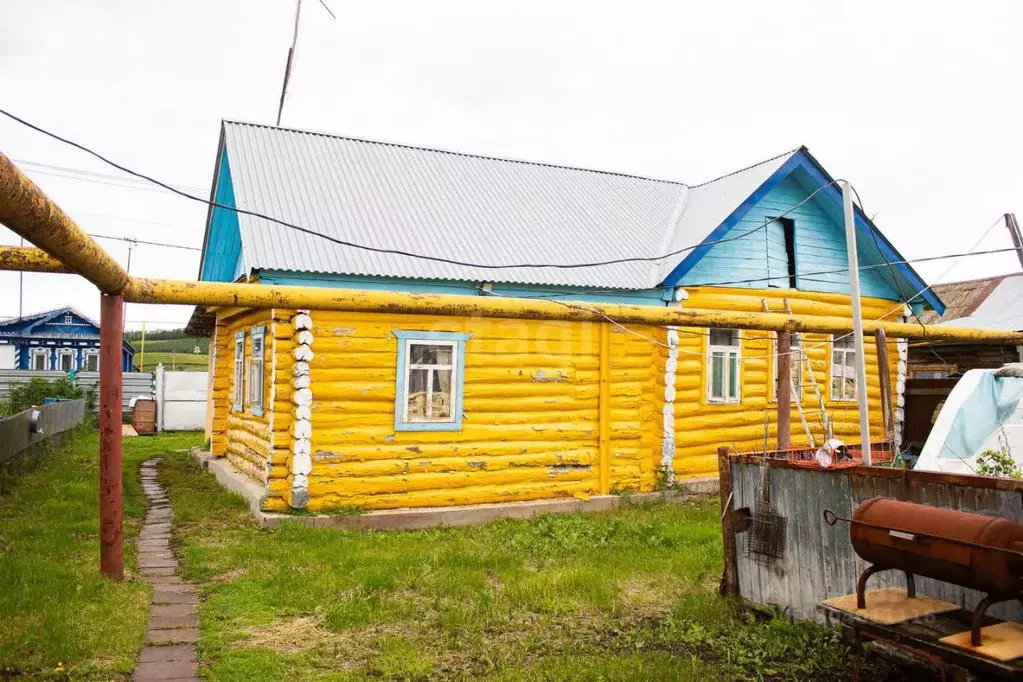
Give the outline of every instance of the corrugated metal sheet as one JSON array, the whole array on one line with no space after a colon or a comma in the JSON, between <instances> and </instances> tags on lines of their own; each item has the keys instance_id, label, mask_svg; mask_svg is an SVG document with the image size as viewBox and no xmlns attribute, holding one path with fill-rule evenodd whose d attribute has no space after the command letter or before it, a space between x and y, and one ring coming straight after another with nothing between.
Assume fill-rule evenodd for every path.
<instances>
[{"instance_id":1,"label":"corrugated metal sheet","mask_svg":"<svg viewBox=\"0 0 1023 682\"><path fill-rule=\"evenodd\" d=\"M123 410L128 413L130 400L135 397L142 395L150 396L154 394L153 374L148 372L123 372L122 377L123 393L122 404ZM0 369L0 396L6 396L10 385L14 383L21 383L26 382L33 378L42 378L50 381L66 377L66 373L61 371L41 371ZM98 390L99 372L77 372L75 380L76 385L87 390ZM98 410L98 402L94 408Z\"/></svg>"},{"instance_id":2,"label":"corrugated metal sheet","mask_svg":"<svg viewBox=\"0 0 1023 682\"><path fill-rule=\"evenodd\" d=\"M669 253L684 247L700 243L738 207L749 196L766 181L798 150L794 150L779 156L692 188L686 205L674 229L668 233L669 239L661 253ZM656 283L660 283L689 253L684 253L677 257L660 263L656 276Z\"/></svg>"},{"instance_id":3,"label":"corrugated metal sheet","mask_svg":"<svg viewBox=\"0 0 1023 682\"><path fill-rule=\"evenodd\" d=\"M787 535L782 559L771 566L762 566L745 556L746 533L736 535L740 596L760 605L777 604L798 619L824 620L815 607L823 600L855 592L857 578L867 564L856 555L850 543L848 524L829 526L823 521L823 510L828 509L848 519L858 504L877 496L1007 518L1023 524L1023 511L1019 492L941 483L929 483L890 477L853 475L847 470L822 471L791 467L771 466L771 501L778 513L787 519ZM760 465L733 458L731 466L735 508L748 507L755 512L759 502ZM984 595L972 590L918 576L916 582L918 593L957 604L971 610ZM868 589L891 586L905 587L904 575L897 571L885 571L870 578ZM1023 609L1017 601L997 605L988 610L990 615L1023 622Z\"/></svg>"},{"instance_id":4,"label":"corrugated metal sheet","mask_svg":"<svg viewBox=\"0 0 1023 682\"><path fill-rule=\"evenodd\" d=\"M224 138L238 207L266 214L348 242L480 264L564 263L594 262L664 253L659 247L700 241L786 159L787 155L704 185L691 195L697 202L687 210L690 189L686 184L611 173L476 156L248 124L226 122ZM660 281L661 263L642 262L575 269L531 268L486 269L374 252L338 245L260 218L240 214L244 267L291 271L627 289L647 289ZM663 264L670 271L685 255Z\"/></svg>"},{"instance_id":5,"label":"corrugated metal sheet","mask_svg":"<svg viewBox=\"0 0 1023 682\"><path fill-rule=\"evenodd\" d=\"M969 316L1005 277L994 277L932 285L931 290L942 299L946 306L945 315L938 315L937 311L929 310L925 311L919 318L925 324L936 324L942 321L948 321Z\"/></svg>"},{"instance_id":6,"label":"corrugated metal sheet","mask_svg":"<svg viewBox=\"0 0 1023 682\"><path fill-rule=\"evenodd\" d=\"M968 327L1009 331L1023 331L1023 276L1005 276L970 313L963 317L941 323L945 326Z\"/></svg>"}]
</instances>

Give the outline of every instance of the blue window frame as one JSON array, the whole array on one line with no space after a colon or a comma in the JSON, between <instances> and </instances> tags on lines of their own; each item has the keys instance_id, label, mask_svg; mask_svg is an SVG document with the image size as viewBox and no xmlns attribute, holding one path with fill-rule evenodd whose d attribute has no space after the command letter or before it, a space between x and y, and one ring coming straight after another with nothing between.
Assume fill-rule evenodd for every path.
<instances>
[{"instance_id":1,"label":"blue window frame","mask_svg":"<svg viewBox=\"0 0 1023 682\"><path fill-rule=\"evenodd\" d=\"M248 372L248 401L250 412L257 416L263 416L264 400L264 350L265 326L258 326L251 329L251 339L250 360Z\"/></svg>"},{"instance_id":2,"label":"blue window frame","mask_svg":"<svg viewBox=\"0 0 1023 682\"><path fill-rule=\"evenodd\" d=\"M397 378L395 404L395 431L456 431L461 429L464 381L464 345L471 335L466 333L411 331L394 330L393 334L397 339Z\"/></svg>"},{"instance_id":3,"label":"blue window frame","mask_svg":"<svg viewBox=\"0 0 1023 682\"><path fill-rule=\"evenodd\" d=\"M232 411L238 412L243 410L244 390L244 376L245 330L235 333L233 376L234 381L233 390L233 398Z\"/></svg>"}]
</instances>

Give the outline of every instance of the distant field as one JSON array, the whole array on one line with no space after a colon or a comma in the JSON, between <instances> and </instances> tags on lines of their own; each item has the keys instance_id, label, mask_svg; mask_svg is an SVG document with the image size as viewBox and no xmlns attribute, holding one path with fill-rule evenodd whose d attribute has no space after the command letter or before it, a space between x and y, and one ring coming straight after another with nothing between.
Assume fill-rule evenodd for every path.
<instances>
[{"instance_id":1,"label":"distant field","mask_svg":"<svg viewBox=\"0 0 1023 682\"><path fill-rule=\"evenodd\" d=\"M164 352L187 353L191 354L196 346L198 345L203 356L208 353L208 339L204 338L197 339L191 338L184 338L182 339L147 339L145 343L145 348L147 356L151 352L159 353ZM140 351L142 347L142 343L140 339L131 340L131 342L136 351Z\"/></svg>"},{"instance_id":2,"label":"distant field","mask_svg":"<svg viewBox=\"0 0 1023 682\"><path fill-rule=\"evenodd\" d=\"M142 369L149 371L154 370L158 364L162 363L166 369L204 371L208 370L208 358L207 354L197 355L190 352L151 352L147 341L144 357L138 349L134 358L137 367L144 361Z\"/></svg>"}]
</instances>

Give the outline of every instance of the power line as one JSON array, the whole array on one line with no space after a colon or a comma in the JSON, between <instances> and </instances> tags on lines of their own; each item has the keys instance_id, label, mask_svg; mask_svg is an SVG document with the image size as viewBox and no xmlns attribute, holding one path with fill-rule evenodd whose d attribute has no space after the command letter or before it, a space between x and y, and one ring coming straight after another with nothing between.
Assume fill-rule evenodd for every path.
<instances>
[{"instance_id":1,"label":"power line","mask_svg":"<svg viewBox=\"0 0 1023 682\"><path fill-rule=\"evenodd\" d=\"M263 213L221 204L215 201L195 196L145 174L133 170L111 160L91 149L27 121L1 108L0 113L25 126L86 153L121 171L149 182L181 196L208 206L263 219L306 234L343 246L376 253L396 255L459 266L491 270L528 268L577 269L635 262L658 262L696 249L739 240L762 230L771 222L786 216L812 199L815 195L841 180L834 180L816 189L798 204L781 214L742 234L683 247L667 253L655 256L640 256L585 263L530 263L508 264L482 264L388 248L375 247L339 239Z\"/></svg>"},{"instance_id":2,"label":"power line","mask_svg":"<svg viewBox=\"0 0 1023 682\"><path fill-rule=\"evenodd\" d=\"M104 239L125 241L134 244L140 244L154 246L174 248L178 249L196 251L201 251L201 248L197 247L183 245L149 241L126 237L105 235L94 233L88 233L93 237Z\"/></svg>"},{"instance_id":3,"label":"power line","mask_svg":"<svg viewBox=\"0 0 1023 682\"><path fill-rule=\"evenodd\" d=\"M127 184L132 184L142 186L149 186L144 180L118 175L97 172L79 168L50 164L22 159L11 159L22 166L35 167L35 172L52 171L80 175L101 180L109 180ZM184 190L203 192L204 188L184 185L174 185Z\"/></svg>"},{"instance_id":4,"label":"power line","mask_svg":"<svg viewBox=\"0 0 1023 682\"><path fill-rule=\"evenodd\" d=\"M885 263L859 266L858 270L869 270L883 268L887 268L889 263L893 265L921 263L973 256L978 256L1019 251L1014 247L1008 247L981 251L971 251L910 259L887 261ZM738 284L748 284L766 281L778 277L760 277L743 279L713 282L699 282L688 285L694 287L724 286ZM849 272L849 268L837 268L835 269L797 273L798 278L802 280L811 276L834 274L844 274ZM915 296L917 296L938 283L924 288ZM809 280L826 282L829 280ZM939 275L938 280L945 275Z\"/></svg>"}]
</instances>

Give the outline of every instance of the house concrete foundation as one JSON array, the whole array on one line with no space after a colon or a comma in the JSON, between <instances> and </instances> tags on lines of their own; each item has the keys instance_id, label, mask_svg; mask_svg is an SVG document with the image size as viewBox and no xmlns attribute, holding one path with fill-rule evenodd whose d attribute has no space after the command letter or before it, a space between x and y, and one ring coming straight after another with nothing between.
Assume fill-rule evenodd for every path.
<instances>
[{"instance_id":1,"label":"house concrete foundation","mask_svg":"<svg viewBox=\"0 0 1023 682\"><path fill-rule=\"evenodd\" d=\"M221 485L245 498L255 519L263 528L278 528L283 521L299 522L314 527L335 527L350 530L412 530L429 528L480 525L506 518L527 519L546 514L607 511L625 505L662 501L681 503L698 501L718 493L717 477L688 479L677 481L675 490L617 495L595 495L587 499L565 498L456 506L378 510L346 515L295 515L261 511L264 489L225 458L214 458L207 452L194 447L191 452L202 468L213 474Z\"/></svg>"}]
</instances>

